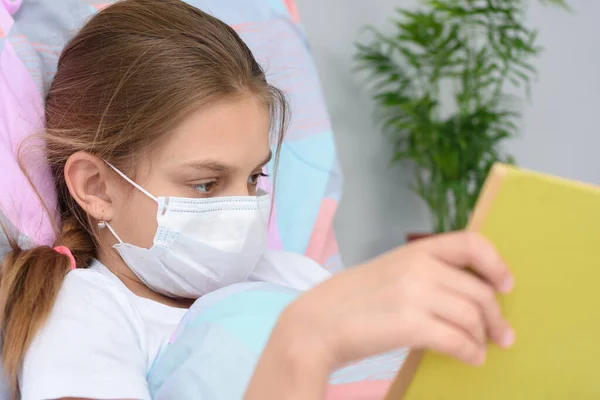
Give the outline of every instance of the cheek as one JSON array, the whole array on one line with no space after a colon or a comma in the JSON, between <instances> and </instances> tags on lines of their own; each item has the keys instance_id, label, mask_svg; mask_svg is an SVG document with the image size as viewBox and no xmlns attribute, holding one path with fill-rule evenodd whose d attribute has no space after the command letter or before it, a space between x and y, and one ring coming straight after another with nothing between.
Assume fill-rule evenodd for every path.
<instances>
[{"instance_id":1,"label":"cheek","mask_svg":"<svg viewBox=\"0 0 600 400\"><path fill-rule=\"evenodd\" d=\"M157 207L156 203L143 194L137 191L130 196L126 204L120 209L113 225L114 229L121 228L117 231L123 241L139 247L149 248L153 245L153 241L157 228L157 221L156 217Z\"/></svg>"}]
</instances>

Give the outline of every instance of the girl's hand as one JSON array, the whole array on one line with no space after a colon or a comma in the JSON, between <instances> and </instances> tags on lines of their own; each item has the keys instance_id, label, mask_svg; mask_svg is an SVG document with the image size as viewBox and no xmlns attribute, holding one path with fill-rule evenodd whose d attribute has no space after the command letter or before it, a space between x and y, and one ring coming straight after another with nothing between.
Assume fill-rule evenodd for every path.
<instances>
[{"instance_id":1,"label":"girl's hand","mask_svg":"<svg viewBox=\"0 0 600 400\"><path fill-rule=\"evenodd\" d=\"M331 353L333 366L400 347L425 348L449 355L470 364L479 365L484 362L488 337L502 347L509 347L514 342L514 333L502 316L495 292L507 292L512 289L513 279L507 267L492 245L478 234L462 232L434 237L415 242L338 275L306 294L293 304L282 319L282 324L293 319L310 328L315 340L324 340ZM466 267L471 268L475 273L467 271Z\"/></svg>"},{"instance_id":2,"label":"girl's hand","mask_svg":"<svg viewBox=\"0 0 600 400\"><path fill-rule=\"evenodd\" d=\"M328 375L335 368L347 362L405 346L418 349L427 349L446 354L473 365L484 363L488 338L504 348L513 344L514 333L502 316L495 292L506 293L512 289L514 281L507 267L492 245L476 233L458 232L424 239L397 249L364 264L344 271L300 297L282 315L258 366L246 397L252 399L253 390L260 390L262 374L270 380L277 374L282 382L274 398L320 398L324 392ZM292 382L285 391L285 381Z\"/></svg>"}]
</instances>

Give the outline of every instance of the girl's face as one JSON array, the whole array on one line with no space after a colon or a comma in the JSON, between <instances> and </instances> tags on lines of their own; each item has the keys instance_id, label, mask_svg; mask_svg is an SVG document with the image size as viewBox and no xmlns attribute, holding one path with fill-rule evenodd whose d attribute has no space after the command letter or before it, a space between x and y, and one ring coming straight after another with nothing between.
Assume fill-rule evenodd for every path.
<instances>
[{"instance_id":1,"label":"girl's face","mask_svg":"<svg viewBox=\"0 0 600 400\"><path fill-rule=\"evenodd\" d=\"M267 106L258 99L248 96L209 105L193 114L169 135L155 145L146 159L135 168L135 182L155 196L171 196L193 198L231 196L256 196L257 184L263 173L263 169L271 157L269 142L270 119ZM111 174L115 189L113 217L110 223L124 242L147 248L151 247L157 227L157 206L155 202L116 174Z\"/></svg>"},{"instance_id":2,"label":"girl's face","mask_svg":"<svg viewBox=\"0 0 600 400\"><path fill-rule=\"evenodd\" d=\"M211 104L202 108L182 122L176 129L153 145L148 154L134 169L133 180L154 196L169 196L193 198L231 196L256 196L257 184L262 175L263 168L271 158L269 142L270 118L268 106L259 99L248 95ZM81 152L71 156L65 167L65 177L72 195L94 220L107 220L123 241L139 247L151 248L157 228L157 203L135 188L97 157ZM107 228L99 231L99 259L110 269L136 294L146 297L155 297L128 268L112 248L116 241Z\"/></svg>"}]
</instances>

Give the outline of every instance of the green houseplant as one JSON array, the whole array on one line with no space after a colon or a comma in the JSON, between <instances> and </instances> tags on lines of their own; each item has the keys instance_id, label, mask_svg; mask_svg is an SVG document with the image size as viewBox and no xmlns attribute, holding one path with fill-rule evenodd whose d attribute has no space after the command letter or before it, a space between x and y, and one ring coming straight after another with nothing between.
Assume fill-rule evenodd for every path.
<instances>
[{"instance_id":1,"label":"green houseplant","mask_svg":"<svg viewBox=\"0 0 600 400\"><path fill-rule=\"evenodd\" d=\"M423 0L421 7L415 10L398 9L392 21L393 31L387 34L373 27L368 28L369 40L357 44L356 58L359 69L366 71L383 129L390 137L394 150L393 162L410 161L414 167L414 190L426 204L434 220L434 233L464 228L489 169L496 162L513 163L512 157L503 151L503 142L517 134L519 113L518 104L506 92L529 96L529 84L536 71L531 61L542 51L537 42L537 31L525 25L525 10L528 0ZM547 0L546 3L567 7L563 0Z\"/></svg>"}]
</instances>

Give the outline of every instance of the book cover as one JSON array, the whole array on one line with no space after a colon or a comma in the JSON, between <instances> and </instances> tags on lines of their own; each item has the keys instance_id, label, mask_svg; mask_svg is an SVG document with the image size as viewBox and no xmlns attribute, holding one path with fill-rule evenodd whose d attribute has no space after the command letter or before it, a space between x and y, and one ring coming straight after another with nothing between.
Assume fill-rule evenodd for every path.
<instances>
[{"instance_id":1,"label":"book cover","mask_svg":"<svg viewBox=\"0 0 600 400\"><path fill-rule=\"evenodd\" d=\"M499 297L504 314L516 331L516 344L506 351L490 343L486 364L481 367L473 367L432 352L411 352L387 396L387 400L436 400L440 399L482 400L503 400L600 399L600 382L598 371L600 356L600 188L547 175L498 164L492 169L473 213L468 229L480 232L494 243L514 274L516 281L515 289L511 294Z\"/></svg>"}]
</instances>

